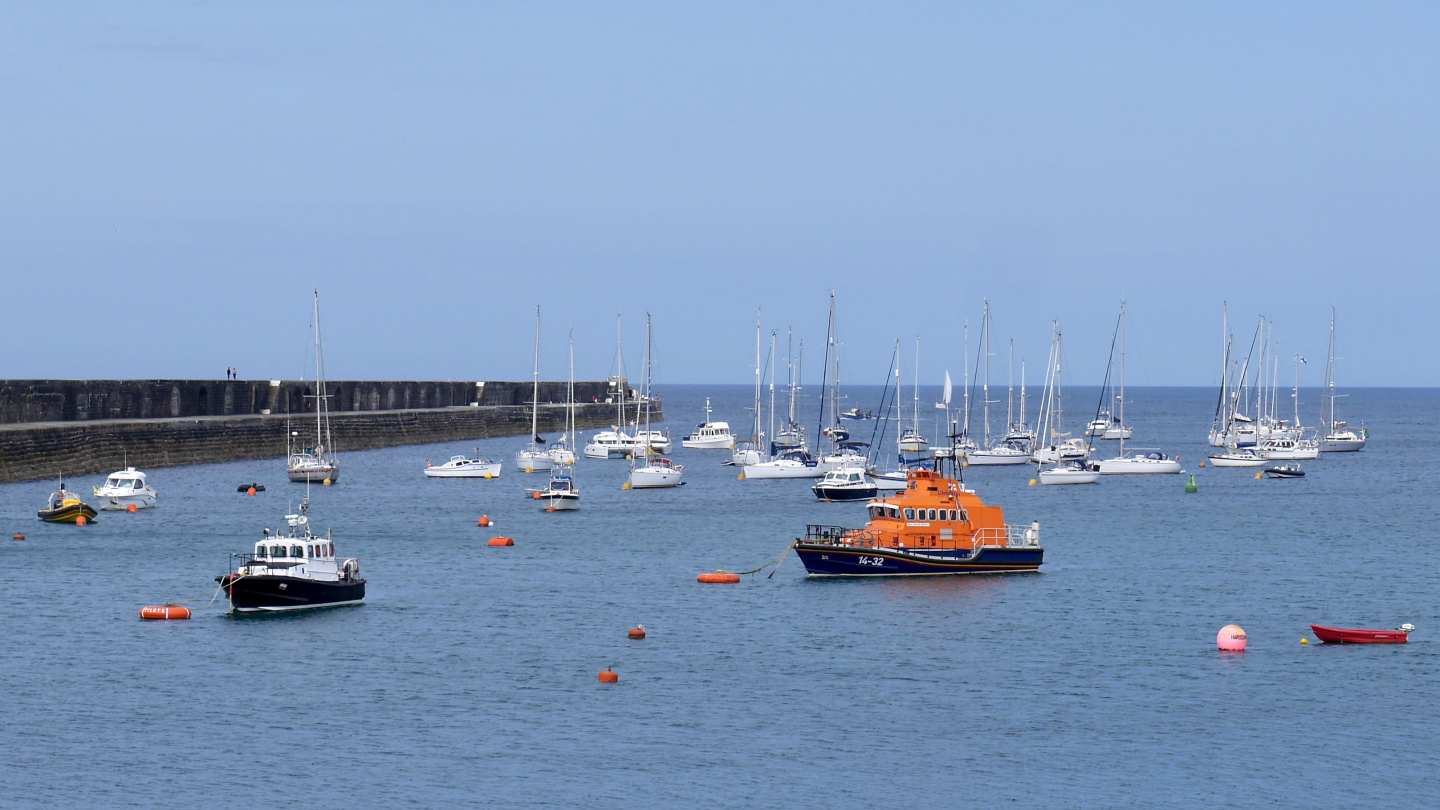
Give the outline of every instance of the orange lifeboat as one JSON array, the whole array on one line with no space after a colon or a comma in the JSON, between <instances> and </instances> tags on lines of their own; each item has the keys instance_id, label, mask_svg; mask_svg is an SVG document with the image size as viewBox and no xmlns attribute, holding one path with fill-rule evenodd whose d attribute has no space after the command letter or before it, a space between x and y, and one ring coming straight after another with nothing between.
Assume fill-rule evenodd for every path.
<instances>
[{"instance_id":1,"label":"orange lifeboat","mask_svg":"<svg viewBox=\"0 0 1440 810\"><path fill-rule=\"evenodd\" d=\"M1026 527L1007 525L1001 507L988 505L972 490L966 489L961 481L931 470L910 470L905 489L867 502L868 521L863 528L809 524L805 536L796 540L795 548L810 575L845 577L1037 572L1043 559L1038 522Z\"/></svg>"}]
</instances>

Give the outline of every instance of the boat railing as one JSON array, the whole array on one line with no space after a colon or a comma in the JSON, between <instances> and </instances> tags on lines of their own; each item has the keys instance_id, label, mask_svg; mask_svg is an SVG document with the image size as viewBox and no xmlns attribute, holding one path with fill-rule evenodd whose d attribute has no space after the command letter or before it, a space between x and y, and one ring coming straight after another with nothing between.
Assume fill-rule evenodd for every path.
<instances>
[{"instance_id":1,"label":"boat railing","mask_svg":"<svg viewBox=\"0 0 1440 810\"><path fill-rule=\"evenodd\" d=\"M1037 548L1041 545L1039 525L1037 521L1027 526L1006 525L1002 527L986 527L977 529L973 535L953 538L931 538L930 545L918 544L916 549L931 548L949 549L960 548ZM817 544L873 548L889 546L881 538L868 530L821 524L808 524L803 542Z\"/></svg>"}]
</instances>

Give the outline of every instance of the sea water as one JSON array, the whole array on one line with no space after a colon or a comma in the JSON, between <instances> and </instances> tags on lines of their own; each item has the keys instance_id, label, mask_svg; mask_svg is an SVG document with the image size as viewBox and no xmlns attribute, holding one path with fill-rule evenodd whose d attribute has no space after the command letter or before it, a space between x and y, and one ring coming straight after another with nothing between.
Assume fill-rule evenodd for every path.
<instances>
[{"instance_id":1,"label":"sea water","mask_svg":"<svg viewBox=\"0 0 1440 810\"><path fill-rule=\"evenodd\" d=\"M1372 431L1365 450L1304 463L1305 480L1255 480L1253 469L1202 469L1215 392L1202 389L1131 389L1126 412L1138 445L1179 455L1200 492L1184 493L1185 476L1107 477L1094 486L1028 486L1034 467L967 469L966 482L1016 524L1039 521L1047 558L1040 574L853 581L808 579L792 553L773 577L747 577L738 585L699 585L698 572L751 569L780 553L809 522L860 525L864 504L819 504L804 481L739 481L725 451L681 450L678 440L703 418L703 402L748 437L750 393L745 387L693 386L660 391L686 485L675 490L623 491L628 462L582 459L575 469L581 510L546 514L524 492L547 479L514 471L520 437L480 440L480 454L506 462L500 480L426 480L423 465L474 450L474 441L344 453L341 482L309 489L313 527L332 530L341 556L360 558L369 593L364 606L258 618L224 616L224 597L186 622L142 622L139 607L194 596L204 606L232 552L245 551L306 497L306 486L285 482L281 458L150 470L160 507L133 514L106 512L90 527L41 524L34 516L54 482L0 485L0 532L28 536L0 547L0 804L23 806L189 807L682 806L1418 806L1434 804L1440 767L1440 609L1437 605L1437 390L1355 390L1344 406ZM1408 646L1334 646L1316 643L1309 623L1365 627L1418 626ZM1233 621L1249 633L1248 652L1218 653L1215 632ZM1096 392L1077 389L1066 405L1074 431L1092 416ZM879 389L849 388L846 406L878 407ZM934 407L919 414L932 443L943 442ZM71 489L87 493L103 476L74 476ZM269 486L255 498L235 491L252 480ZM514 548L487 547L497 533L516 538ZM606 666L620 674L618 685L596 683ZM854 422L855 439L868 440L872 422ZM649 638L625 637L639 623Z\"/></svg>"}]
</instances>

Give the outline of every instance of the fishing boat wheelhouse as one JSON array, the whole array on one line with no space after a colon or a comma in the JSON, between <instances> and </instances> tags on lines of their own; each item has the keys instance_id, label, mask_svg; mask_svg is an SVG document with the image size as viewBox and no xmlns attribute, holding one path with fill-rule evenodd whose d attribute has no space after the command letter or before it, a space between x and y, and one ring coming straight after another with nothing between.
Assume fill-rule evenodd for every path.
<instances>
[{"instance_id":1,"label":"fishing boat wheelhouse","mask_svg":"<svg viewBox=\"0 0 1440 810\"><path fill-rule=\"evenodd\" d=\"M333 539L329 531L323 536L311 535L306 514L286 515L287 530L273 533L267 528L251 554L232 554L232 572L215 578L228 594L232 610L245 613L286 611L360 604L364 601L366 581L359 577L359 560L352 558L341 561L336 555Z\"/></svg>"},{"instance_id":2,"label":"fishing boat wheelhouse","mask_svg":"<svg viewBox=\"0 0 1440 810\"><path fill-rule=\"evenodd\" d=\"M1043 558L1038 522L1026 527L1006 525L1001 507L985 505L975 492L964 487L962 482L931 470L909 470L906 489L870 501L867 506L868 521L862 529L810 524L794 547L810 575L823 577L888 576L1037 572Z\"/></svg>"}]
</instances>

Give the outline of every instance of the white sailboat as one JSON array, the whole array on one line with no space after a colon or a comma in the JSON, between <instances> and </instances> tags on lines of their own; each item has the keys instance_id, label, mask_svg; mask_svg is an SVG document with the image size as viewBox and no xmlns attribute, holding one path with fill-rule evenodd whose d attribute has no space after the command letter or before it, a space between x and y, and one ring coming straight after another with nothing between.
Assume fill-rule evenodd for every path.
<instances>
[{"instance_id":1,"label":"white sailboat","mask_svg":"<svg viewBox=\"0 0 1440 810\"><path fill-rule=\"evenodd\" d=\"M287 476L290 481L301 482L338 483L339 461L335 454L331 434L325 373L318 296L318 290L314 290L314 328L317 378L315 398L316 424L316 435L315 444L297 451L292 445L287 451ZM291 442L299 436L297 432L290 431Z\"/></svg>"},{"instance_id":2,"label":"white sailboat","mask_svg":"<svg viewBox=\"0 0 1440 810\"><path fill-rule=\"evenodd\" d=\"M1322 402L1320 450L1324 452L1351 452L1363 449L1368 439L1368 430L1362 427L1358 433L1348 427L1347 422L1336 420L1335 409L1335 400L1342 396L1335 393L1336 360L1335 355L1335 310L1332 305L1332 314L1326 372L1325 399L1328 403L1328 419L1325 406L1327 402Z\"/></svg>"},{"instance_id":3,"label":"white sailboat","mask_svg":"<svg viewBox=\"0 0 1440 810\"><path fill-rule=\"evenodd\" d=\"M629 391L623 363L623 348L621 336L622 317L617 314L617 345L615 375L609 379L610 387L617 410L617 420L610 430L600 432L592 436L591 440L583 449L583 453L586 458L602 459L613 458L629 458L637 448L634 438L625 432L626 420L625 402Z\"/></svg>"},{"instance_id":4,"label":"white sailboat","mask_svg":"<svg viewBox=\"0 0 1440 810\"><path fill-rule=\"evenodd\" d=\"M972 466L1010 466L1023 465L1030 462L1030 452L1018 442L1007 438L992 443L990 429L989 395L991 344L990 310L987 299L984 303L984 316L982 324L982 354L985 358L982 391L983 449L972 450L965 453L965 461ZM1007 422L1013 424L1013 410L1007 416ZM1013 378L1011 384L1011 402L1013 407Z\"/></svg>"},{"instance_id":5,"label":"white sailboat","mask_svg":"<svg viewBox=\"0 0 1440 810\"><path fill-rule=\"evenodd\" d=\"M900 407L902 425L899 446L902 463L907 464L923 461L930 456L928 441L920 431L918 408L918 388L920 339L917 334L916 341L915 375L912 393L913 405L912 423L907 427L903 427L903 406Z\"/></svg>"},{"instance_id":6,"label":"white sailboat","mask_svg":"<svg viewBox=\"0 0 1440 810\"><path fill-rule=\"evenodd\" d=\"M1180 462L1157 449L1149 448L1133 448L1127 453L1125 443L1128 427L1119 437L1119 454L1115 458L1099 461L1100 474L1173 474L1182 472ZM1117 422L1124 426L1125 418L1126 322L1126 302L1122 301L1119 328L1121 352L1120 377Z\"/></svg>"},{"instance_id":7,"label":"white sailboat","mask_svg":"<svg viewBox=\"0 0 1440 810\"><path fill-rule=\"evenodd\" d=\"M566 422L559 441L552 444L547 451L554 463L567 466L576 464L577 458L575 450L577 444L575 409L573 348L573 328L569 333L569 373L567 389L567 399Z\"/></svg>"},{"instance_id":8,"label":"white sailboat","mask_svg":"<svg viewBox=\"0 0 1440 810\"><path fill-rule=\"evenodd\" d=\"M1088 448L1081 439L1073 438L1059 429L1063 424L1062 368L1063 342L1057 321L1052 326L1052 340L1039 420L1040 432L1038 438L1040 445L1033 452L1038 469L1037 478L1043 485L1060 485L1094 483L1099 480L1099 471L1087 459ZM1051 469L1042 469L1046 460L1052 464Z\"/></svg>"},{"instance_id":9,"label":"white sailboat","mask_svg":"<svg viewBox=\"0 0 1440 810\"><path fill-rule=\"evenodd\" d=\"M762 417L761 400L763 365L761 359L761 309L756 308L755 376L755 384L752 408L751 431L750 439L732 444L732 464L743 466L755 465L770 459L771 455L765 445L765 438L762 428Z\"/></svg>"},{"instance_id":10,"label":"white sailboat","mask_svg":"<svg viewBox=\"0 0 1440 810\"><path fill-rule=\"evenodd\" d=\"M654 455L650 442L641 441L638 451L632 455L632 461L628 482L631 489L642 488L662 488L679 486L682 482L683 466L674 463L661 455ZM651 410L653 383L651 315L647 314L645 359L642 372L642 401L645 406L645 430L638 435L643 437L655 433L651 429Z\"/></svg>"},{"instance_id":11,"label":"white sailboat","mask_svg":"<svg viewBox=\"0 0 1440 810\"><path fill-rule=\"evenodd\" d=\"M543 439L538 434L538 401L540 330L540 308L537 304L532 401L532 423L530 433L531 440L528 446L517 453L516 457L517 467L521 472L530 473L550 470L554 465L554 460L546 449Z\"/></svg>"}]
</instances>

